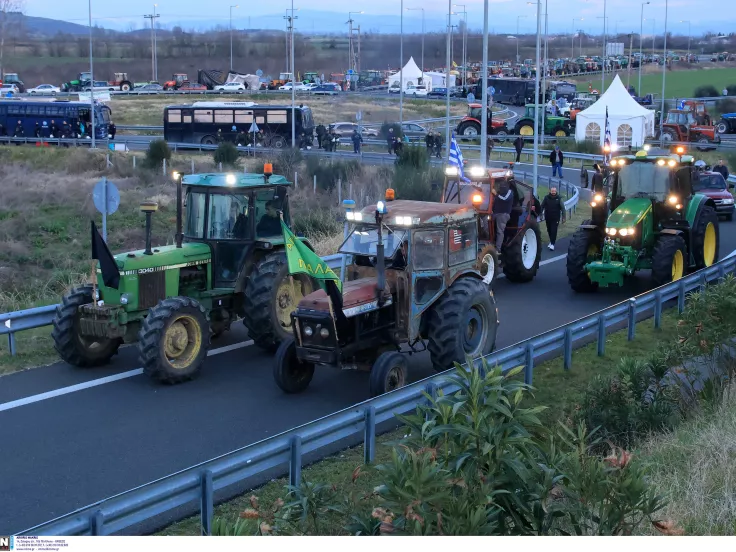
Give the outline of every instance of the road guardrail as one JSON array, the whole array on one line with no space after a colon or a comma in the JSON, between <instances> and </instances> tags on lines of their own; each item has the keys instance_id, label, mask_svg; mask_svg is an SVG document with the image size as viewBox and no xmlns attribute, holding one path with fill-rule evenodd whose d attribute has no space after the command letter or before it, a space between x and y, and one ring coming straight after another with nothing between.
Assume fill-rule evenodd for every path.
<instances>
[{"instance_id":1,"label":"road guardrail","mask_svg":"<svg viewBox=\"0 0 736 552\"><path fill-rule=\"evenodd\" d=\"M22 531L19 535L58 536L108 535L117 533L180 507L199 508L202 535L211 534L214 509L214 494L236 484L241 488L252 482L262 481L264 474L277 470L288 475L290 485L299 486L305 456L324 458L339 443L349 439L361 439L364 449L364 461L371 464L375 459L377 427L382 423L394 421L395 415L411 411L426 400L425 393L435 398L439 392L448 394L458 390L445 374L439 374L332 414L133 489L94 503L49 521ZM607 333L626 327L628 341L635 339L637 322L653 316L656 328L661 327L662 314L668 302L675 300L679 311L683 311L688 294L703 289L708 283L722 279L736 270L736 257L730 257L681 279L485 356L484 360L491 366L498 366L504 371L523 366L525 383L533 384L535 362L562 355L564 371L573 368L573 351L593 341L597 344L597 355L605 356Z\"/></svg>"}]
</instances>

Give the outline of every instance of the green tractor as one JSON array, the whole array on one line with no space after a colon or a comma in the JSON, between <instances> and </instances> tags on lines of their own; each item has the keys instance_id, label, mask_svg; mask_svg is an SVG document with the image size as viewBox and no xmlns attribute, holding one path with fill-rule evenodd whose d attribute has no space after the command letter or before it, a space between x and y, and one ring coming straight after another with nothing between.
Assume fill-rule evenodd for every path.
<instances>
[{"instance_id":1,"label":"green tractor","mask_svg":"<svg viewBox=\"0 0 736 552\"><path fill-rule=\"evenodd\" d=\"M602 191L597 191L592 200L593 219L584 222L572 237L567 253L567 275L571 288L577 292L593 292L600 286L623 285L625 277L634 275L638 270L649 269L655 286L660 286L682 278L686 272L710 266L718 260L719 240L718 218L714 201L703 194L694 193L692 187L694 167L692 156L672 155L667 152L656 153L642 150L634 155L620 156L612 160L609 181L612 185L609 201L604 198Z\"/></svg>"},{"instance_id":2,"label":"green tractor","mask_svg":"<svg viewBox=\"0 0 736 552\"><path fill-rule=\"evenodd\" d=\"M538 109L544 116L544 134L557 137L568 137L572 132L572 124L569 117L558 116L554 116L547 114L544 105L539 105ZM534 134L534 115L535 107L532 103L525 106L525 114L519 118L514 129L514 135L527 136L532 137Z\"/></svg>"},{"instance_id":3,"label":"green tractor","mask_svg":"<svg viewBox=\"0 0 736 552\"><path fill-rule=\"evenodd\" d=\"M158 381L176 383L197 377L205 360L211 337L217 337L241 317L255 345L274 352L282 340L291 336L291 313L302 298L314 290L314 281L306 275L289 276L279 212L286 224L290 223L288 190L291 185L283 176L273 175L270 164L265 164L264 174L204 174L181 176L177 174L177 223L175 244L151 248L150 218L157 208L155 203L140 206L146 214L146 249L109 256L109 263L100 262L97 271L105 282L113 281L115 285L86 285L74 288L64 296L55 316L52 335L57 352L64 361L81 368L106 364L123 343L137 342L142 366L147 375ZM184 205L187 219L182 223Z\"/></svg>"}]
</instances>

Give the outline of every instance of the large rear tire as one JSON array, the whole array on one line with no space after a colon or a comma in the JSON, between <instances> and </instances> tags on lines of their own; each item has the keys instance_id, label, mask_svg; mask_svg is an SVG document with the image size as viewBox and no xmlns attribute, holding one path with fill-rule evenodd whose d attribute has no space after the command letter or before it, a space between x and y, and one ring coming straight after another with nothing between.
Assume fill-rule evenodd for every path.
<instances>
[{"instance_id":1,"label":"large rear tire","mask_svg":"<svg viewBox=\"0 0 736 552\"><path fill-rule=\"evenodd\" d=\"M470 277L462 277L454 282L431 309L429 313L427 334L429 342L428 347L433 367L438 372L450 369L454 362L465 363L467 355L474 358L488 354L494 350L498 326L498 315L494 295L481 280Z\"/></svg>"},{"instance_id":2,"label":"large rear tire","mask_svg":"<svg viewBox=\"0 0 736 552\"><path fill-rule=\"evenodd\" d=\"M290 278L285 252L281 251L269 254L256 263L249 276L245 286L244 323L256 345L269 351L275 351L282 341L292 336L291 314L296 308L301 298L312 292L314 288L312 280L307 275L295 275Z\"/></svg>"},{"instance_id":3,"label":"large rear tire","mask_svg":"<svg viewBox=\"0 0 736 552\"><path fill-rule=\"evenodd\" d=\"M718 216L715 210L708 205L704 205L700 210L694 223L693 234L693 253L696 270L708 267L718 261L719 255L719 225Z\"/></svg>"},{"instance_id":4,"label":"large rear tire","mask_svg":"<svg viewBox=\"0 0 736 552\"><path fill-rule=\"evenodd\" d=\"M163 300L149 310L148 315L144 320L138 335L139 358L145 373L153 379L165 383L174 384L193 379L198 376L204 363L210 343L210 329L206 311L200 303L189 297L172 297Z\"/></svg>"},{"instance_id":5,"label":"large rear tire","mask_svg":"<svg viewBox=\"0 0 736 552\"><path fill-rule=\"evenodd\" d=\"M571 287L575 292L582 293L595 292L598 288L598 283L591 281L588 274L585 269L585 265L598 257L601 251L602 243L602 239L599 231L590 229L580 228L573 235L569 244L566 262L566 268L568 281ZM591 224L591 221L587 220L583 224Z\"/></svg>"},{"instance_id":6,"label":"large rear tire","mask_svg":"<svg viewBox=\"0 0 736 552\"><path fill-rule=\"evenodd\" d=\"M684 240L681 236L675 235L662 234L655 245L652 257L652 278L655 286L661 286L684 277L685 272L686 262L686 245Z\"/></svg>"},{"instance_id":7,"label":"large rear tire","mask_svg":"<svg viewBox=\"0 0 736 552\"><path fill-rule=\"evenodd\" d=\"M537 221L531 221L522 235L517 237L514 241L504 246L502 250L503 271L509 281L520 283L525 283L533 280L538 270L541 259L541 233Z\"/></svg>"},{"instance_id":8,"label":"large rear tire","mask_svg":"<svg viewBox=\"0 0 736 552\"><path fill-rule=\"evenodd\" d=\"M313 378L315 367L313 363L302 362L297 358L295 341L293 336L283 340L279 346L274 361L273 374L275 382L286 393L292 394L299 393L307 389Z\"/></svg>"},{"instance_id":9,"label":"large rear tire","mask_svg":"<svg viewBox=\"0 0 736 552\"><path fill-rule=\"evenodd\" d=\"M375 397L397 389L406 385L408 378L408 362L405 355L395 351L389 351L381 354L373 365L370 374L370 393L372 397Z\"/></svg>"},{"instance_id":10,"label":"large rear tire","mask_svg":"<svg viewBox=\"0 0 736 552\"><path fill-rule=\"evenodd\" d=\"M479 125L473 121L467 121L460 124L458 128L458 134L462 136L471 138L479 136L481 130Z\"/></svg>"},{"instance_id":11,"label":"large rear tire","mask_svg":"<svg viewBox=\"0 0 736 552\"><path fill-rule=\"evenodd\" d=\"M92 285L87 285L73 287L62 299L61 304L57 306L51 335L54 342L54 347L61 359L69 364L79 367L94 367L107 364L114 354L116 354L122 342L122 339L109 339L94 337L85 337L80 334L79 323L80 314L79 307L93 303Z\"/></svg>"}]
</instances>

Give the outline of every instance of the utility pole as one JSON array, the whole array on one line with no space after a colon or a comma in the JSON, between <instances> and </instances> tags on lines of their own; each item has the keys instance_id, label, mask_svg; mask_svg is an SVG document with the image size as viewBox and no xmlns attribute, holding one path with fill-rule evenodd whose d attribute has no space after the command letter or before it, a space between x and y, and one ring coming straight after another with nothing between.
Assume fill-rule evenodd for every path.
<instances>
[{"instance_id":1,"label":"utility pole","mask_svg":"<svg viewBox=\"0 0 736 552\"><path fill-rule=\"evenodd\" d=\"M642 71L643 59L643 38L644 6L650 4L651 1L641 2L640 32L640 46L639 51L640 55L639 57L638 86L637 90L640 97L642 95L641 86Z\"/></svg>"},{"instance_id":2,"label":"utility pole","mask_svg":"<svg viewBox=\"0 0 736 552\"><path fill-rule=\"evenodd\" d=\"M450 120L450 85L451 55L451 28L452 0L448 0L447 27L446 56L446 80L445 84L446 88L446 142L445 140L447 158L446 163L449 164L450 144L451 139Z\"/></svg>"},{"instance_id":3,"label":"utility pole","mask_svg":"<svg viewBox=\"0 0 736 552\"><path fill-rule=\"evenodd\" d=\"M156 14L156 4L154 4L154 13L145 15L144 16L145 19L151 19L151 29L152 51L152 81L157 82L156 59L156 45L155 24L155 20L161 16L158 14Z\"/></svg>"},{"instance_id":4,"label":"utility pole","mask_svg":"<svg viewBox=\"0 0 736 552\"><path fill-rule=\"evenodd\" d=\"M290 41L293 41L293 20L299 17L292 14L300 9L291 7L291 9L287 8L285 11L287 15L283 18L287 21L286 34L286 64L285 69L287 74L293 66L293 59L290 63L290 55L293 56L293 50L294 52L293 44L290 44ZM291 83L292 81L292 89L295 84L296 75L291 70L292 74ZM290 11L292 15L288 15Z\"/></svg>"},{"instance_id":5,"label":"utility pole","mask_svg":"<svg viewBox=\"0 0 736 552\"><path fill-rule=\"evenodd\" d=\"M356 73L360 74L361 60L361 27L362 26L358 25L356 30L357 30L358 45L357 49L356 68Z\"/></svg>"},{"instance_id":6,"label":"utility pole","mask_svg":"<svg viewBox=\"0 0 736 552\"><path fill-rule=\"evenodd\" d=\"M291 0L291 6L292 20L290 21L291 39L291 63L292 85L291 89L292 113L291 123L292 145L292 149L296 148L296 136L295 113L295 89L296 83L295 78L295 67L294 44L294 30L293 17L294 5L293 7L294 0Z\"/></svg>"},{"instance_id":7,"label":"utility pole","mask_svg":"<svg viewBox=\"0 0 736 552\"><path fill-rule=\"evenodd\" d=\"M665 115L665 87L667 63L667 39L668 5L668 0L665 0L664 27L664 34L663 53L664 57L663 61L662 78L662 98L661 103L660 126L660 137L661 139Z\"/></svg>"},{"instance_id":8,"label":"utility pole","mask_svg":"<svg viewBox=\"0 0 736 552\"><path fill-rule=\"evenodd\" d=\"M90 114L91 136L91 148L96 148L95 125L94 93L93 53L92 28L92 19L91 0L88 3L89 25L89 47L90 69Z\"/></svg>"},{"instance_id":9,"label":"utility pole","mask_svg":"<svg viewBox=\"0 0 736 552\"><path fill-rule=\"evenodd\" d=\"M353 36L353 32L354 30L353 25L354 21L351 16L354 14L360 14L364 13L362 10L358 12L349 12L349 18L347 22L349 26L349 50L348 54L349 56L349 60L348 69L350 70L357 71L357 64L355 48ZM350 82L349 86L350 86L352 90L352 81L348 81Z\"/></svg>"},{"instance_id":10,"label":"utility pole","mask_svg":"<svg viewBox=\"0 0 736 552\"><path fill-rule=\"evenodd\" d=\"M482 102L481 125L481 149L480 153L481 159L481 167L486 168L491 160L487 158L488 124L488 62L488 28L489 6L489 0L484 0L483 40L482 63L481 80L482 84L481 89Z\"/></svg>"}]
</instances>

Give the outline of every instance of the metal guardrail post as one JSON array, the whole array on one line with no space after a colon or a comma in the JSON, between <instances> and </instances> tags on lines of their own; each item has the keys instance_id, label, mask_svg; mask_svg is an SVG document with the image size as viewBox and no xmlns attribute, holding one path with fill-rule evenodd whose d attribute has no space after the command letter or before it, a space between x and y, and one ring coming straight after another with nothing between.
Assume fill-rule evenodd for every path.
<instances>
[{"instance_id":1,"label":"metal guardrail post","mask_svg":"<svg viewBox=\"0 0 736 552\"><path fill-rule=\"evenodd\" d=\"M376 424L375 423L375 407L370 406L365 409L364 414L365 431L364 432L364 464L371 464L375 459Z\"/></svg>"},{"instance_id":2,"label":"metal guardrail post","mask_svg":"<svg viewBox=\"0 0 736 552\"><path fill-rule=\"evenodd\" d=\"M201 506L200 510L201 526L201 536L210 536L212 529L212 523L214 511L213 500L214 502L213 479L213 474L211 470L205 470L201 476Z\"/></svg>"},{"instance_id":3,"label":"metal guardrail post","mask_svg":"<svg viewBox=\"0 0 736 552\"><path fill-rule=\"evenodd\" d=\"M569 327L565 329L564 336L563 346L564 352L564 369L569 370L571 366L572 360L572 347L573 343L572 332L572 328Z\"/></svg>"},{"instance_id":4,"label":"metal guardrail post","mask_svg":"<svg viewBox=\"0 0 736 552\"><path fill-rule=\"evenodd\" d=\"M289 484L293 487L298 487L301 482L301 462L302 458L301 447L301 436L297 435L291 438L290 443L289 477Z\"/></svg>"},{"instance_id":5,"label":"metal guardrail post","mask_svg":"<svg viewBox=\"0 0 736 552\"><path fill-rule=\"evenodd\" d=\"M678 293L678 311L681 315L683 313L685 304L685 294L686 292L685 283L682 279L679 284Z\"/></svg>"},{"instance_id":6,"label":"metal guardrail post","mask_svg":"<svg viewBox=\"0 0 736 552\"><path fill-rule=\"evenodd\" d=\"M8 337L9 349L12 357L16 355L16 348L15 333L13 332L8 334Z\"/></svg>"},{"instance_id":7,"label":"metal guardrail post","mask_svg":"<svg viewBox=\"0 0 736 552\"><path fill-rule=\"evenodd\" d=\"M101 510L96 510L90 517L90 532L92 536L100 536L104 535L104 516Z\"/></svg>"},{"instance_id":8,"label":"metal guardrail post","mask_svg":"<svg viewBox=\"0 0 736 552\"><path fill-rule=\"evenodd\" d=\"M707 285L707 280L705 272L700 273L700 287L699 291L700 293L704 293Z\"/></svg>"},{"instance_id":9,"label":"metal guardrail post","mask_svg":"<svg viewBox=\"0 0 736 552\"><path fill-rule=\"evenodd\" d=\"M628 305L628 330L627 337L628 341L632 341L635 337L636 326L637 308L636 298L630 298Z\"/></svg>"},{"instance_id":10,"label":"metal guardrail post","mask_svg":"<svg viewBox=\"0 0 736 552\"><path fill-rule=\"evenodd\" d=\"M597 348L597 353L599 357L605 356L606 334L606 324L605 315L601 314L598 318L598 325Z\"/></svg>"},{"instance_id":11,"label":"metal guardrail post","mask_svg":"<svg viewBox=\"0 0 736 552\"><path fill-rule=\"evenodd\" d=\"M525 368L524 373L525 383L528 385L532 385L533 381L534 357L534 346L532 342L528 342L526 347L525 360Z\"/></svg>"},{"instance_id":12,"label":"metal guardrail post","mask_svg":"<svg viewBox=\"0 0 736 552\"><path fill-rule=\"evenodd\" d=\"M660 291L655 293L654 318L654 325L655 329L661 329L662 307L663 307L662 294Z\"/></svg>"}]
</instances>

